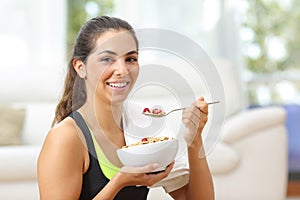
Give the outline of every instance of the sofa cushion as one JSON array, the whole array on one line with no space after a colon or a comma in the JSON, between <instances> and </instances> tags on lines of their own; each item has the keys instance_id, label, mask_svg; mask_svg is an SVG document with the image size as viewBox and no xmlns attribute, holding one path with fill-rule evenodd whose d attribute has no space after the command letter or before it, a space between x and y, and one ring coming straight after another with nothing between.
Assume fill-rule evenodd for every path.
<instances>
[{"instance_id":1,"label":"sofa cushion","mask_svg":"<svg viewBox=\"0 0 300 200\"><path fill-rule=\"evenodd\" d=\"M0 162L1 160L0 169L0 182L5 181L11 181L36 180L37 174L36 176L37 167L36 169L38 155L40 151L40 146L33 146L22 145L18 146L1 146L0 149Z\"/></svg>"},{"instance_id":2,"label":"sofa cushion","mask_svg":"<svg viewBox=\"0 0 300 200\"><path fill-rule=\"evenodd\" d=\"M25 113L25 109L19 108L15 108L11 106L2 104L0 104L0 145L13 145L20 144L21 142L21 132L23 125Z\"/></svg>"},{"instance_id":3,"label":"sofa cushion","mask_svg":"<svg viewBox=\"0 0 300 200\"><path fill-rule=\"evenodd\" d=\"M224 125L224 128L222 134L222 141L231 144L250 136L250 135L258 133L263 130L269 129L276 126L284 124L286 119L286 114L285 110L281 107L277 106L271 106L269 107L264 107L247 110L245 110L236 115L229 118Z\"/></svg>"},{"instance_id":4,"label":"sofa cushion","mask_svg":"<svg viewBox=\"0 0 300 200\"><path fill-rule=\"evenodd\" d=\"M22 143L26 145L41 145L43 142L46 135L51 127L51 124L54 118L55 109L56 105L56 102L28 102L30 103L23 104L19 104L19 106L24 106L22 107L26 108L26 113L23 130L22 131Z\"/></svg>"}]
</instances>

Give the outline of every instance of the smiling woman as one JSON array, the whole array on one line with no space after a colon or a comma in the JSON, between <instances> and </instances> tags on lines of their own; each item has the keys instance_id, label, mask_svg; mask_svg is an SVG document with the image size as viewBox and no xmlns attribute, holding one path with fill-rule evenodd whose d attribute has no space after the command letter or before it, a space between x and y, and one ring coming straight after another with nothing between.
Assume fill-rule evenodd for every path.
<instances>
[{"instance_id":1,"label":"smiling woman","mask_svg":"<svg viewBox=\"0 0 300 200\"><path fill-rule=\"evenodd\" d=\"M127 22L118 18L103 16L90 19L82 27L77 36L68 68L63 95L57 106L53 126L47 135L40 153L38 161L38 180L41 200L50 199L125 199L146 200L148 195L149 187L161 181L169 175L174 165L181 169L181 162L190 162L184 181L181 176L170 177L179 181L171 181L161 186L175 199L183 199L195 200L204 199L209 200L215 198L211 176L206 158L199 158L199 153L202 148L202 131L208 119L208 105L202 97L195 101L182 113L182 120L185 127L184 138L187 145L188 159L175 162L169 161L160 168L159 161L140 166L123 166L116 151L126 145L123 127L125 120L123 120L124 112L124 102L135 83L139 74L138 51L138 42L135 32ZM158 169L159 173L150 173Z\"/></svg>"},{"instance_id":2,"label":"smiling woman","mask_svg":"<svg viewBox=\"0 0 300 200\"><path fill-rule=\"evenodd\" d=\"M126 22L117 18L103 17L96 17L84 24L77 37L70 62L63 96L57 107L54 122L54 126L50 131L46 139L39 158L38 169L41 199L53 198L57 199L63 195L66 199L90 199L94 198L103 199L110 198L120 199L129 198L144 199L148 192L147 187L137 187L127 182L124 175L122 183L118 177L123 177L119 172L111 181L102 174L105 169L98 167L94 143L91 139L93 134L105 155L110 155L109 160L116 169L121 167L120 161L118 160L114 149L124 146L124 135L120 129L122 104L121 103L126 98L136 79L138 74L138 59L137 51L138 47L137 40L131 26ZM166 172L156 176L153 180L164 178L170 172L171 166ZM103 148L103 143L108 143L108 148ZM65 191L75 191L66 194ZM78 133L76 123L80 129ZM99 140L102 136L107 137ZM84 149L87 145L88 151ZM49 186L53 190L48 190Z\"/></svg>"}]
</instances>

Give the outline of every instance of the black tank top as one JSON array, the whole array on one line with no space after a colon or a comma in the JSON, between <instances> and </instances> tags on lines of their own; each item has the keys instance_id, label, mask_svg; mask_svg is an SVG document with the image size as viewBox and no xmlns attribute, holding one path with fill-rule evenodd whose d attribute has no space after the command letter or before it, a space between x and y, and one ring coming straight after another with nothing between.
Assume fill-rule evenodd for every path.
<instances>
[{"instance_id":1,"label":"black tank top","mask_svg":"<svg viewBox=\"0 0 300 200\"><path fill-rule=\"evenodd\" d=\"M70 115L74 120L83 133L88 147L90 163L87 172L83 174L83 180L81 193L80 200L90 200L96 196L109 181L109 180L103 173L101 169L98 161L91 134L87 125L82 117L79 112L73 111ZM149 189L147 187L143 186L138 187L134 186L128 186L119 191L114 200L146 200Z\"/></svg>"}]
</instances>

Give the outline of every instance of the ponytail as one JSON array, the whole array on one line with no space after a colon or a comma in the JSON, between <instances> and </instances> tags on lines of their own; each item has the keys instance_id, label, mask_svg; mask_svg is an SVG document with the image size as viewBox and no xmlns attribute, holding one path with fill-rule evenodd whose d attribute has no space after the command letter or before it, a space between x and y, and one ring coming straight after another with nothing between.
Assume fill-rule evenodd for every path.
<instances>
[{"instance_id":1,"label":"ponytail","mask_svg":"<svg viewBox=\"0 0 300 200\"><path fill-rule=\"evenodd\" d=\"M80 78L77 74L73 67L72 61L71 60L68 66L68 72L65 79L63 95L58 104L55 111L55 117L52 123L52 127L57 123L58 123L68 116L71 112L80 108L86 101L86 89L84 81L84 79Z\"/></svg>"}]
</instances>

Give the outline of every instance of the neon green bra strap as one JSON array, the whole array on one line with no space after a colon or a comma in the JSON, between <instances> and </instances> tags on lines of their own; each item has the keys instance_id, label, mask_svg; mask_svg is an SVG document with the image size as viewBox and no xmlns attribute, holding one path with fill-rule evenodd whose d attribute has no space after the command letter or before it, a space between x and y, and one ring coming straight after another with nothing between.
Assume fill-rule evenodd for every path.
<instances>
[{"instance_id":1,"label":"neon green bra strap","mask_svg":"<svg viewBox=\"0 0 300 200\"><path fill-rule=\"evenodd\" d=\"M107 178L111 180L113 176L115 176L120 170L121 169L117 167L110 162L104 153L95 139L93 134L91 134L92 136L93 141L95 149L98 159L99 164L103 173Z\"/></svg>"}]
</instances>

